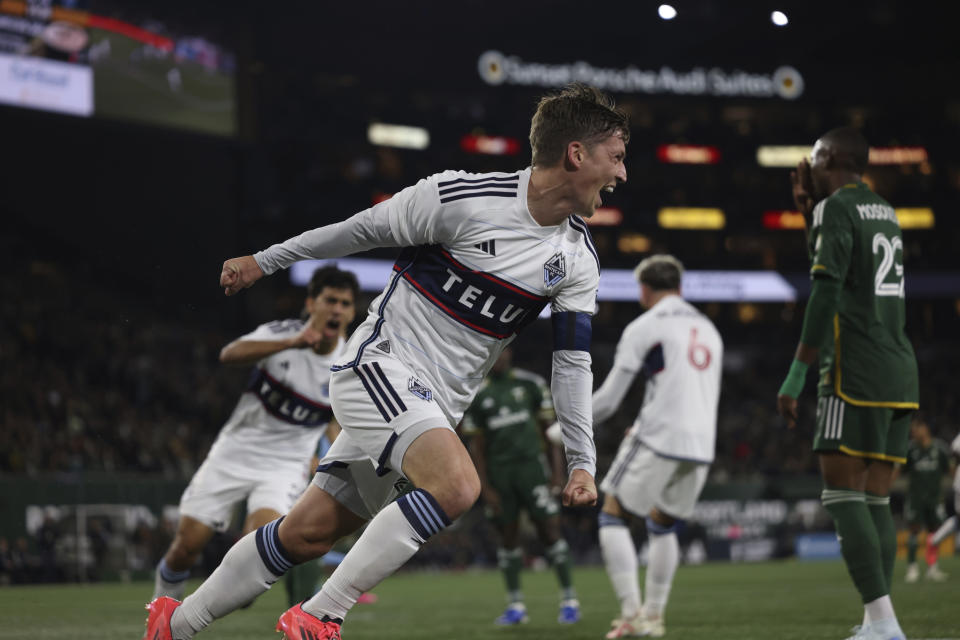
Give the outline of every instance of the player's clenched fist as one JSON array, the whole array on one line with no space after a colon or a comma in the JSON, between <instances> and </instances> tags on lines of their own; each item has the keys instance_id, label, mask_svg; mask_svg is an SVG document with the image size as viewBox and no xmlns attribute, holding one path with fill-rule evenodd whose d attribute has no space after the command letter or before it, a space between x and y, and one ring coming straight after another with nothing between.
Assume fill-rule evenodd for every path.
<instances>
[{"instance_id":1,"label":"player's clenched fist","mask_svg":"<svg viewBox=\"0 0 960 640\"><path fill-rule=\"evenodd\" d=\"M229 259L224 262L220 278L220 285L225 289L225 295L230 296L236 294L242 289L249 287L264 275L262 270L251 255Z\"/></svg>"},{"instance_id":2,"label":"player's clenched fist","mask_svg":"<svg viewBox=\"0 0 960 640\"><path fill-rule=\"evenodd\" d=\"M571 472L566 486L563 491L562 498L562 502L564 506L591 506L596 504L597 496L597 489L593 477L586 471L582 469L576 469Z\"/></svg>"}]
</instances>

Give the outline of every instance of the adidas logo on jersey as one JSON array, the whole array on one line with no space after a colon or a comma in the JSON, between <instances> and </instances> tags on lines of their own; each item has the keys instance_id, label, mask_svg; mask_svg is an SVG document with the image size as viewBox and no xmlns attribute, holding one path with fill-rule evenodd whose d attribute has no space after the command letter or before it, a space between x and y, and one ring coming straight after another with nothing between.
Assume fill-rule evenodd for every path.
<instances>
[{"instance_id":1,"label":"adidas logo on jersey","mask_svg":"<svg viewBox=\"0 0 960 640\"><path fill-rule=\"evenodd\" d=\"M474 245L474 247L480 250L493 256L496 256L495 244L495 240L491 239Z\"/></svg>"},{"instance_id":2,"label":"adidas logo on jersey","mask_svg":"<svg viewBox=\"0 0 960 640\"><path fill-rule=\"evenodd\" d=\"M389 340L385 340L376 345L376 348L380 350L385 353L390 353L391 351Z\"/></svg>"}]
</instances>

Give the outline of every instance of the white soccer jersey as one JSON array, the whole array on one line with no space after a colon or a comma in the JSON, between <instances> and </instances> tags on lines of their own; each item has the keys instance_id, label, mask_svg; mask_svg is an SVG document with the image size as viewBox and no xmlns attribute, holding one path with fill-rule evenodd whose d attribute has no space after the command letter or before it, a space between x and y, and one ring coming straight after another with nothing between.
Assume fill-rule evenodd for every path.
<instances>
[{"instance_id":1,"label":"white soccer jersey","mask_svg":"<svg viewBox=\"0 0 960 640\"><path fill-rule=\"evenodd\" d=\"M385 291L372 303L367 320L355 331L337 368L354 367L368 350L387 350L416 371L419 380L411 379L409 384L428 388L452 425L457 425L498 354L549 303L554 314L554 385L572 384L556 402L571 468L584 468L594 473L589 364L589 316L594 313L599 276L599 262L585 223L574 215L555 226L539 226L526 207L531 168L517 172L478 174L449 171L426 178L379 204L339 223L307 232L254 256L266 274L302 259L338 257L378 246L404 246Z\"/></svg>"},{"instance_id":2,"label":"white soccer jersey","mask_svg":"<svg viewBox=\"0 0 960 640\"><path fill-rule=\"evenodd\" d=\"M332 416L329 394L330 368L344 352L345 344L341 339L330 354L321 355L308 348L283 350L260 360L252 371L247 387L211 448L209 457L230 457L238 464L258 468L268 468L277 462L296 462L309 461ZM259 341L284 340L303 330L304 322L292 319L266 323L239 339Z\"/></svg>"},{"instance_id":3,"label":"white soccer jersey","mask_svg":"<svg viewBox=\"0 0 960 640\"><path fill-rule=\"evenodd\" d=\"M716 425L722 367L723 344L721 337L711 321L678 295L670 295L663 298L626 327L618 344L613 369L622 369L636 374L642 370L647 378L643 405L630 434L661 456L700 462L712 462L715 454Z\"/></svg>"}]
</instances>

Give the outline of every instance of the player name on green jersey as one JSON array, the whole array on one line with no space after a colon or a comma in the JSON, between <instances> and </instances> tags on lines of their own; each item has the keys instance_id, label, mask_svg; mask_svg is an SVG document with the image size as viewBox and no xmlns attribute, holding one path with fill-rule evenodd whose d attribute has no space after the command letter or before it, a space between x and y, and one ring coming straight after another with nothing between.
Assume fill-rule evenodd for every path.
<instances>
[{"instance_id":1,"label":"player name on green jersey","mask_svg":"<svg viewBox=\"0 0 960 640\"><path fill-rule=\"evenodd\" d=\"M812 278L830 277L839 281L842 287L833 329L833 339L821 347L819 395L837 395L850 404L908 409L918 407L918 377L916 360L912 346L905 332L905 302L902 234L893 208L864 183L853 183L844 186L817 204L813 210L809 237Z\"/></svg>"}]
</instances>

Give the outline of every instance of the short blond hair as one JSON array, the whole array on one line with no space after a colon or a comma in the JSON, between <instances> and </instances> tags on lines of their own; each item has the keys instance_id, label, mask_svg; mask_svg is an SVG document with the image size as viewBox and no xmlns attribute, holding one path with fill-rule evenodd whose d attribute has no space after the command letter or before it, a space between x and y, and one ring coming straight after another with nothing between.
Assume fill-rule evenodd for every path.
<instances>
[{"instance_id":1,"label":"short blond hair","mask_svg":"<svg viewBox=\"0 0 960 640\"><path fill-rule=\"evenodd\" d=\"M656 254L648 257L641 261L634 270L634 277L639 283L645 284L655 291L665 290L679 290L684 270L682 263L672 255L666 254Z\"/></svg>"}]
</instances>

